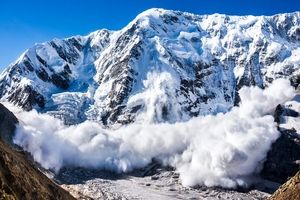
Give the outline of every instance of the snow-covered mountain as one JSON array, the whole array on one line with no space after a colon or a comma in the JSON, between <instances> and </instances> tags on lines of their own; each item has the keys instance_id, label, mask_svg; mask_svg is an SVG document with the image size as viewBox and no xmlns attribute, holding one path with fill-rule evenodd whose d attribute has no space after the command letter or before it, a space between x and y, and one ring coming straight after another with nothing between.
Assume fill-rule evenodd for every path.
<instances>
[{"instance_id":1,"label":"snow-covered mountain","mask_svg":"<svg viewBox=\"0 0 300 200\"><path fill-rule=\"evenodd\" d=\"M134 20L121 30L117 31L101 30L92 33L86 36L76 36L62 40L58 39L36 45L28 50L14 63L9 66L0 76L0 94L1 100L7 100L27 110L34 108L42 112L46 112L62 119L68 124L75 124L87 119L99 121L105 125L120 124L126 124L135 121L159 122L166 121L172 122L186 120L194 116L226 112L239 102L238 90L243 86L256 85L263 88L276 79L282 77L289 78L294 87L298 87L300 82L300 12L270 16L230 16L218 14L210 15L200 15L160 9L150 9L137 16Z\"/></svg>"}]
</instances>

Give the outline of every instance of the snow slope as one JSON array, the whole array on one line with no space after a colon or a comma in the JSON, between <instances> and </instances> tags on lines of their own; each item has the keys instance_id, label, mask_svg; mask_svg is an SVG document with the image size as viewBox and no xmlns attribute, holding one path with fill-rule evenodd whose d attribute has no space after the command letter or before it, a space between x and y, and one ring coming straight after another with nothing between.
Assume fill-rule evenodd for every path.
<instances>
[{"instance_id":1,"label":"snow slope","mask_svg":"<svg viewBox=\"0 0 300 200\"><path fill-rule=\"evenodd\" d=\"M100 122L104 125L128 124L134 121L146 121L151 123L185 121L194 116L226 112L239 102L238 90L243 86L256 85L263 88L277 78L289 78L294 86L298 87L300 80L300 12L270 16L230 16L218 14L208 15L200 15L160 9L150 9L140 14L124 28L118 31L99 30L86 36L76 36L62 40L58 39L36 45L28 50L14 63L9 66L0 76L0 96L2 101L9 101L27 110L36 109L40 112L47 112L63 120L67 124L75 124L88 119Z\"/></svg>"}]
</instances>

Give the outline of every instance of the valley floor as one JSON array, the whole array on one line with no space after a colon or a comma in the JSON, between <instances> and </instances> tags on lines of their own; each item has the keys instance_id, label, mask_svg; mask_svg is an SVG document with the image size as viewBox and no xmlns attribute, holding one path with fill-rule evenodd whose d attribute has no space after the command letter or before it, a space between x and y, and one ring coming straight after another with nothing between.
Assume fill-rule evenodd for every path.
<instances>
[{"instance_id":1,"label":"valley floor","mask_svg":"<svg viewBox=\"0 0 300 200\"><path fill-rule=\"evenodd\" d=\"M219 188L210 188L202 186L197 188L191 188L183 187L180 182L179 175L172 170L173 169L160 168L153 164L143 169L127 175L121 174L115 174L110 172L94 170L89 170L80 168L64 169L54 178L59 181L63 188L67 190L72 194L79 199L137 199L150 200L157 199L161 200L174 199L225 199L236 200L234 199L253 200L266 199L279 186L278 184L266 181L258 181L254 189L246 190L227 190Z\"/></svg>"}]
</instances>

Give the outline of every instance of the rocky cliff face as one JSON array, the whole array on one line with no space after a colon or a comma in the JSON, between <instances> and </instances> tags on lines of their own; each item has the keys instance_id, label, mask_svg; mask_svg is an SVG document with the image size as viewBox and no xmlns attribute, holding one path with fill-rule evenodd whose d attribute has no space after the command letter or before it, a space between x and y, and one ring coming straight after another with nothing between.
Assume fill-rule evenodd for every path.
<instances>
[{"instance_id":1,"label":"rocky cliff face","mask_svg":"<svg viewBox=\"0 0 300 200\"><path fill-rule=\"evenodd\" d=\"M39 171L29 160L29 157L22 151L15 149L12 145L12 139L17 121L16 117L1 104L0 105L0 137L1 135L0 144L0 199L10 200L19 199L29 200L34 199L43 199L48 200L53 199L70 200L74 198Z\"/></svg>"},{"instance_id":2,"label":"rocky cliff face","mask_svg":"<svg viewBox=\"0 0 300 200\"><path fill-rule=\"evenodd\" d=\"M12 113L1 104L0 105L0 135L1 141L7 144L8 145L13 146L13 137L16 126L17 122L18 124L18 119L15 117L13 113Z\"/></svg>"},{"instance_id":3,"label":"rocky cliff face","mask_svg":"<svg viewBox=\"0 0 300 200\"><path fill-rule=\"evenodd\" d=\"M288 178L294 176L300 169L300 135L299 120L300 112L299 95L297 95L293 100L289 101L282 105L278 105L275 110L274 115L275 120L278 124L278 128L281 132L281 136L272 144L272 148L268 153L267 158L261 173L264 178L277 182L282 183L286 182Z\"/></svg>"},{"instance_id":4,"label":"rocky cliff face","mask_svg":"<svg viewBox=\"0 0 300 200\"><path fill-rule=\"evenodd\" d=\"M239 101L238 91L242 86L256 85L263 88L275 79L281 77L289 78L295 87L299 87L300 77L300 13L281 14L272 16L229 16L216 14L201 16L187 13L157 9L151 9L140 14L134 20L121 30L117 31L100 30L92 33L87 36L77 36L61 40L57 39L37 45L29 49L14 63L9 66L0 76L0 94L1 100L7 100L27 110L34 108L42 112L47 112L62 119L68 124L74 124L89 119L101 122L105 125L124 124L139 120L154 122L168 121L172 122L186 120L193 116L212 114L227 111ZM148 114L143 114L146 109Z\"/></svg>"},{"instance_id":5,"label":"rocky cliff face","mask_svg":"<svg viewBox=\"0 0 300 200\"><path fill-rule=\"evenodd\" d=\"M267 199L272 200L290 200L288 199L299 200L300 198L300 172L298 172L298 173L284 184L269 198Z\"/></svg>"}]
</instances>

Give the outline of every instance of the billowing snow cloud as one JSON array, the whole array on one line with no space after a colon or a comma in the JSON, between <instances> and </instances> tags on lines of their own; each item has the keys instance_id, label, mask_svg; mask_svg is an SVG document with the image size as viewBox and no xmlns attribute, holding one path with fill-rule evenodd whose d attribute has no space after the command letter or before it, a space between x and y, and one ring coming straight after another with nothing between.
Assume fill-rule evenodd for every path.
<instances>
[{"instance_id":1,"label":"billowing snow cloud","mask_svg":"<svg viewBox=\"0 0 300 200\"><path fill-rule=\"evenodd\" d=\"M69 165L107 169L119 172L127 172L134 169L146 166L154 158L160 161L164 164L174 166L179 173L183 184L189 186L200 184L211 186L234 187L245 184L246 177L256 172L270 147L271 143L278 138L279 134L271 114L276 105L293 97L294 91L287 80L276 80L271 86L263 90L256 87L244 88L240 90L241 103L240 107L234 107L230 112L213 116L198 117L185 122L171 124L165 123L154 124L150 123L144 124L140 122L113 130L103 129L99 124L89 121L73 126L64 126L60 120L44 114L40 114L35 111L28 112L14 111L20 121L14 141L33 155L34 159L47 169L59 170L62 166ZM153 106L150 99L149 105Z\"/></svg>"}]
</instances>

